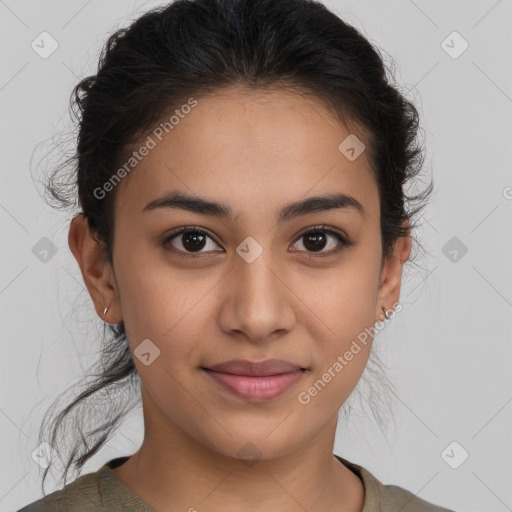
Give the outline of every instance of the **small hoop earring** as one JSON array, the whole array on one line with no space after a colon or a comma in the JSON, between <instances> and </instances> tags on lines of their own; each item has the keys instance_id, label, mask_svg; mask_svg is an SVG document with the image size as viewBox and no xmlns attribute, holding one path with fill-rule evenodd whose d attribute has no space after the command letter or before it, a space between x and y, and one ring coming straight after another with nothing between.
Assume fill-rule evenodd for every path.
<instances>
[{"instance_id":1,"label":"small hoop earring","mask_svg":"<svg viewBox=\"0 0 512 512\"><path fill-rule=\"evenodd\" d=\"M391 317L390 316L384 307L383 305L382 309L384 313L386 321L387 320Z\"/></svg>"},{"instance_id":2,"label":"small hoop earring","mask_svg":"<svg viewBox=\"0 0 512 512\"><path fill-rule=\"evenodd\" d=\"M105 307L103 311L103 316L105 316L109 308L110 307Z\"/></svg>"}]
</instances>

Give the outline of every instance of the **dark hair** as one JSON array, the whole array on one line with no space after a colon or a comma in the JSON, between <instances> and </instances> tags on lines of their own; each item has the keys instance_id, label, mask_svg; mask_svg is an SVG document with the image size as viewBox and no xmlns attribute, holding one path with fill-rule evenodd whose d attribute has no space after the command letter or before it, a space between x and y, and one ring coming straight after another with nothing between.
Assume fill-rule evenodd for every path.
<instances>
[{"instance_id":1,"label":"dark hair","mask_svg":"<svg viewBox=\"0 0 512 512\"><path fill-rule=\"evenodd\" d=\"M257 90L285 89L321 100L342 123L349 121L363 130L380 196L382 255L384 261L399 237L412 234L405 221L415 228L413 218L423 207L432 189L432 183L418 195L406 195L405 186L418 175L423 165L422 145L417 142L419 115L414 105L404 97L394 85L379 51L357 30L343 21L319 2L307 0L178 0L147 12L129 26L116 31L108 40L100 55L97 74L83 79L75 86L71 100L71 109L78 123L76 153L53 173L47 183L47 199L58 207L76 206L76 198L97 240L103 244L111 264L116 188L100 200L93 191L104 185L143 137L169 114L192 97L197 98L234 85ZM114 403L106 400L107 412L95 417L86 403L98 394L122 390L124 386L140 384L122 323L108 326L111 338L105 337L99 369L94 381L54 419L49 443L54 447L61 424L71 412L85 404L88 418L99 422L84 434L82 419L72 425L81 432L66 460L64 480L72 464L77 471L103 446L128 410L124 408L113 414ZM58 174L71 164L73 169L66 180L60 180ZM43 439L44 421L39 436Z\"/></svg>"}]
</instances>

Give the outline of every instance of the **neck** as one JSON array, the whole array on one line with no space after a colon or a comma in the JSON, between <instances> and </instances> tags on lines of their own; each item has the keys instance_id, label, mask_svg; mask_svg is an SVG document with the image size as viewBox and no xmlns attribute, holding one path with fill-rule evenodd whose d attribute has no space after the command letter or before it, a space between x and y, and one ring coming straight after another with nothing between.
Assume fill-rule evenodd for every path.
<instances>
[{"instance_id":1,"label":"neck","mask_svg":"<svg viewBox=\"0 0 512 512\"><path fill-rule=\"evenodd\" d=\"M223 455L168 421L158 424L146 420L145 437L140 449L121 466L113 470L116 476L138 496L156 510L207 510L211 512L258 511L278 510L285 512L296 512L300 510L330 512L361 512L364 502L364 486L359 478L332 455L337 421L336 414L325 428L306 444L293 452L274 458L258 458L259 453L253 447L253 453L247 444L247 452L253 454L255 460L249 461Z\"/></svg>"}]
</instances>

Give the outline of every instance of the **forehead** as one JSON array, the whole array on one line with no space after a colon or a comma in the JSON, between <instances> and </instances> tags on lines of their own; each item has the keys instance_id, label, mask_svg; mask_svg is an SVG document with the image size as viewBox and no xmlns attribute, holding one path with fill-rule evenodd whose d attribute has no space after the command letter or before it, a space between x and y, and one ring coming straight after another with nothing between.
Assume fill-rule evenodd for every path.
<instances>
[{"instance_id":1,"label":"forehead","mask_svg":"<svg viewBox=\"0 0 512 512\"><path fill-rule=\"evenodd\" d=\"M311 195L339 192L354 196L362 203L370 216L378 211L378 190L371 168L368 152L361 144L367 143L364 132L354 122L349 126L340 123L318 99L283 90L267 91L250 91L237 88L232 88L197 98L197 105L190 109L184 109L171 129L159 130L159 138L150 133L154 145L117 187L116 214L133 215L140 213L148 202L173 191L213 198L229 205L239 218L277 208L281 204ZM362 152L354 159L347 158L346 148L355 142L360 145L355 149ZM163 122L170 120L168 115Z\"/></svg>"}]
</instances>

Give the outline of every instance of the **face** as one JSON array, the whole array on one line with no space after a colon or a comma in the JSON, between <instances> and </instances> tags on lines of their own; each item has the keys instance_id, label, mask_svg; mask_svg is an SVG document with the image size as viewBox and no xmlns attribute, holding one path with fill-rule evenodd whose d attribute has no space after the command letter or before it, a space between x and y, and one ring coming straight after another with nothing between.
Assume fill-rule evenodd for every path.
<instances>
[{"instance_id":1,"label":"face","mask_svg":"<svg viewBox=\"0 0 512 512\"><path fill-rule=\"evenodd\" d=\"M362 343L360 334L382 317L382 304L389 310L398 299L402 263L393 256L382 269L378 188L365 151L350 161L337 146L352 133L364 142L364 133L337 123L320 102L283 91L260 93L231 89L200 98L197 105L157 142L135 168L116 188L113 272L108 278L97 275L87 283L99 312L112 302L107 321L124 321L132 354L142 382L145 413L222 454L233 456L250 441L265 459L281 456L307 443L329 424L356 385L366 365L371 346L371 335ZM230 378L203 369L237 358L254 362L277 358L301 369L286 376L267 378L266 385L260 377ZM197 202L158 201L171 194L191 197ZM302 209L290 206L314 198L325 198L304 204ZM202 204L200 200L222 205L222 209ZM230 392L225 382L239 390ZM407 253L407 244L398 248Z\"/></svg>"}]
</instances>

